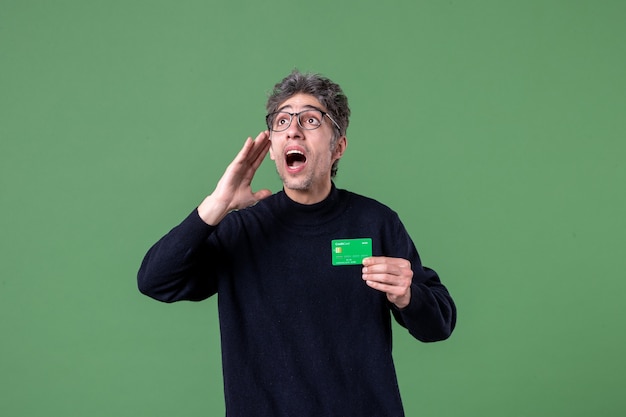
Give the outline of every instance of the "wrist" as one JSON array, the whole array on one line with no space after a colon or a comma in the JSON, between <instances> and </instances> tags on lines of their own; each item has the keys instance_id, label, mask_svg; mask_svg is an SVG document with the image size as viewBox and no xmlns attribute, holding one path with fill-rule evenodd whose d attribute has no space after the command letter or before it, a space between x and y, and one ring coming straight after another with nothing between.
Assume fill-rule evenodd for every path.
<instances>
[{"instance_id":1,"label":"wrist","mask_svg":"<svg viewBox=\"0 0 626 417\"><path fill-rule=\"evenodd\" d=\"M205 223L212 226L216 226L229 212L228 205L215 200L212 195L208 195L197 208L198 215Z\"/></svg>"},{"instance_id":2,"label":"wrist","mask_svg":"<svg viewBox=\"0 0 626 417\"><path fill-rule=\"evenodd\" d=\"M411 295L410 286L406 294L394 300L392 304L399 310L402 310L408 307L410 303L411 297Z\"/></svg>"}]
</instances>

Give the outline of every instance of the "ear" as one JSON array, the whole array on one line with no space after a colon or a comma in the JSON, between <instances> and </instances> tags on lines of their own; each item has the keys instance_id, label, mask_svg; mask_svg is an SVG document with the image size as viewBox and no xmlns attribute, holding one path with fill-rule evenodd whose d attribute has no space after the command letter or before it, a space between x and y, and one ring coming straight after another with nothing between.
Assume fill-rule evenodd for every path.
<instances>
[{"instance_id":1,"label":"ear","mask_svg":"<svg viewBox=\"0 0 626 417\"><path fill-rule=\"evenodd\" d=\"M275 160L273 149L273 142L272 144L271 142L269 151L271 160Z\"/></svg>"},{"instance_id":2,"label":"ear","mask_svg":"<svg viewBox=\"0 0 626 417\"><path fill-rule=\"evenodd\" d=\"M337 143L333 152L333 158L336 159L340 159L345 151L347 147L347 137L345 136L341 136L337 141Z\"/></svg>"}]
</instances>

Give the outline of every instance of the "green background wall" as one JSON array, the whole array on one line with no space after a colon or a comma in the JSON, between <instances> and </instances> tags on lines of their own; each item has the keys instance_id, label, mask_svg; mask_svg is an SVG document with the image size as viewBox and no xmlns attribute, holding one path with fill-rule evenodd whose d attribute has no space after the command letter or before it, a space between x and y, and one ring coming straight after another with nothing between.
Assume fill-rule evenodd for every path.
<instances>
[{"instance_id":1,"label":"green background wall","mask_svg":"<svg viewBox=\"0 0 626 417\"><path fill-rule=\"evenodd\" d=\"M216 416L224 414L215 298L201 303L159 304L137 293L135 273L147 248L191 211L207 194L245 139L264 128L264 101L272 85L294 68L326 74L345 88L353 110L347 153L341 164L337 185L378 199L397 210L417 244L425 264L437 269L458 303L459 325L451 340L433 345L419 344L403 331L394 332L395 357L408 416L622 416L625 409L625 237L626 3L619 1L368 1L156 1L0 0L0 416ZM255 178L256 187L281 188L269 158Z\"/></svg>"}]
</instances>

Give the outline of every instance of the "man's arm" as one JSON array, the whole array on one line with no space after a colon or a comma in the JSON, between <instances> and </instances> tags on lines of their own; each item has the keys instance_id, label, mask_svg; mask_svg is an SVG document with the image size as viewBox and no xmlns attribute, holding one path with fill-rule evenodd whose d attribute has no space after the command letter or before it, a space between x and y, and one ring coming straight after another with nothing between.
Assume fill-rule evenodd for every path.
<instances>
[{"instance_id":1,"label":"man's arm","mask_svg":"<svg viewBox=\"0 0 626 417\"><path fill-rule=\"evenodd\" d=\"M446 287L441 282L436 272L429 268L419 265L419 268L414 268L415 272L410 290L412 295L410 303L404 309L391 309L394 316L399 324L408 329L409 333L419 340L425 342L433 342L447 339L455 329L457 315L456 306Z\"/></svg>"},{"instance_id":2,"label":"man's arm","mask_svg":"<svg viewBox=\"0 0 626 417\"><path fill-rule=\"evenodd\" d=\"M143 260L137 275L137 283L140 292L154 299L168 303L182 300L199 301L213 295L217 290L216 280L212 279L210 273L213 262L211 258L219 258L215 248L209 247L207 243L209 238L215 227L206 224L198 215L195 209L186 219L164 236L150 248Z\"/></svg>"},{"instance_id":3,"label":"man's arm","mask_svg":"<svg viewBox=\"0 0 626 417\"><path fill-rule=\"evenodd\" d=\"M160 301L169 302L181 300L198 300L206 298L217 291L216 282L209 280L209 274L214 268L212 259L219 259L219 255L207 243L209 237L217 225L230 211L245 208L270 195L271 191L264 189L253 193L251 189L251 183L255 173L268 151L270 145L268 131L263 131L254 140L248 138L239 153L227 168L214 190L185 220L157 242L147 253L138 272L138 287L141 292Z\"/></svg>"},{"instance_id":4,"label":"man's arm","mask_svg":"<svg viewBox=\"0 0 626 417\"><path fill-rule=\"evenodd\" d=\"M454 329L456 322L456 309L453 299L435 271L422 265L420 257L412 240L396 213L395 214L388 219L388 227L384 228L382 256L367 258L363 261L363 278L369 286L385 293L392 307L392 311L398 323L405 327L416 338L421 341L428 342L442 340L448 338Z\"/></svg>"},{"instance_id":5,"label":"man's arm","mask_svg":"<svg viewBox=\"0 0 626 417\"><path fill-rule=\"evenodd\" d=\"M371 257L363 260L363 279L369 286L385 293L389 301L394 307L392 311L398 323L407 328L412 335L421 341L428 342L438 341L448 338L454 329L456 321L456 307L450 295L439 279L434 270L424 267L420 264L412 266L408 260L399 258L383 257Z\"/></svg>"}]
</instances>

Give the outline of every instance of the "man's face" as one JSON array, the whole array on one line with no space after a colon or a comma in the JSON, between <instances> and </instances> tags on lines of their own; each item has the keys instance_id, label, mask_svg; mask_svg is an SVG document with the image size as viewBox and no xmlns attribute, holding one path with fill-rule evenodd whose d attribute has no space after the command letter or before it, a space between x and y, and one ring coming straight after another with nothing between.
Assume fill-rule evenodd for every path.
<instances>
[{"instance_id":1,"label":"man's face","mask_svg":"<svg viewBox=\"0 0 626 417\"><path fill-rule=\"evenodd\" d=\"M333 163L342 156L347 144L345 136L340 137L331 150L331 140L333 136L333 122L326 116L322 117L320 126L313 130L304 129L298 123L296 116L293 116L291 124L286 130L278 132L271 131L271 144L270 153L271 159L275 161L277 170L287 192L291 192L300 195L306 194L314 198L318 196L323 198L327 195L317 195L329 192L331 181L331 168ZM280 104L277 110L292 113L297 113L310 109L326 110L316 98L307 94L296 94Z\"/></svg>"}]
</instances>

